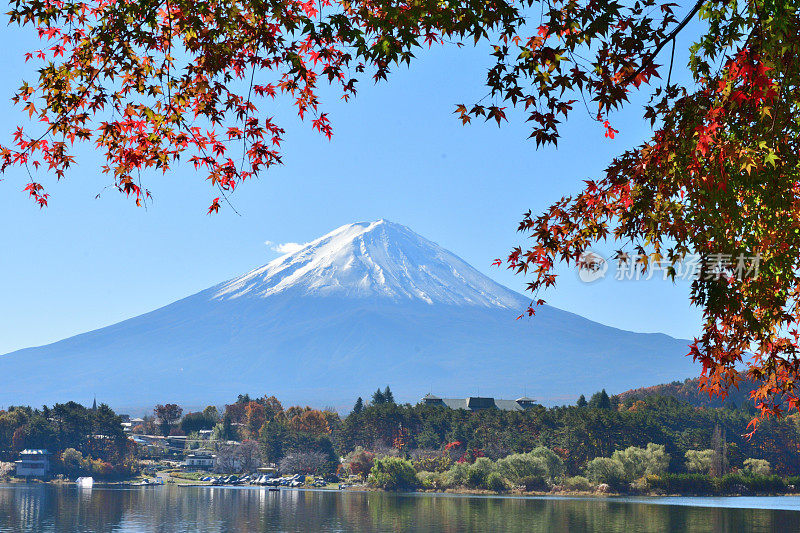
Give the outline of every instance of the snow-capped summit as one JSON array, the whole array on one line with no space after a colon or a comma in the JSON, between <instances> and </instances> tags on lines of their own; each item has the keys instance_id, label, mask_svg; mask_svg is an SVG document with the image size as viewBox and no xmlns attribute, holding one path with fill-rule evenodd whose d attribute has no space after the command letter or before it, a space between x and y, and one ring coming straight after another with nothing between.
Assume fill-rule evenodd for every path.
<instances>
[{"instance_id":1,"label":"snow-capped summit","mask_svg":"<svg viewBox=\"0 0 800 533\"><path fill-rule=\"evenodd\" d=\"M657 334L640 334L612 328L546 305L541 307L533 320L514 320L529 300L482 275L452 253L399 224L382 221L345 225L262 267L145 314L45 346L30 348L0 356L0 376L10 376L0 388L0 405L23 404L39 405L87 398L90 392L114 407L139 410L168 401L195 407L229 402L241 393L277 395L285 404L351 406L354 399L389 383L400 401L416 401L430 390L456 397L473 395L478 388L483 394L514 399L528 389L540 403L563 403L605 387L609 393L689 377L699 372L686 356L688 342Z\"/></svg>"},{"instance_id":2,"label":"snow-capped summit","mask_svg":"<svg viewBox=\"0 0 800 533\"><path fill-rule=\"evenodd\" d=\"M395 300L420 300L429 304L466 305L520 309L526 301L520 295L496 283L476 270L457 256L402 225L381 219L375 222L362 222L345 225L305 245L298 251L284 255L266 265L220 285L214 297L222 300L243 297L266 297L280 293L290 293L308 296L383 297Z\"/></svg>"}]
</instances>

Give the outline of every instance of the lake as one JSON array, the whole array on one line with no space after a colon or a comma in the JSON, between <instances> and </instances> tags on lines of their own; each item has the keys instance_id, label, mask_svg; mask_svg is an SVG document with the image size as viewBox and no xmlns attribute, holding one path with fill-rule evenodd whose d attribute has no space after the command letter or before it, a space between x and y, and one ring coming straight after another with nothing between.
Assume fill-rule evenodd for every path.
<instances>
[{"instance_id":1,"label":"lake","mask_svg":"<svg viewBox=\"0 0 800 533\"><path fill-rule=\"evenodd\" d=\"M168 532L313 531L334 532L357 531L424 531L445 532L468 531L548 532L555 531L584 532L723 532L800 531L800 497L685 497L643 498L494 497L429 494L394 494L371 492L293 490L285 489L277 493L260 488L179 487L175 486L79 489L75 487L38 484L0 485L0 532Z\"/></svg>"}]
</instances>

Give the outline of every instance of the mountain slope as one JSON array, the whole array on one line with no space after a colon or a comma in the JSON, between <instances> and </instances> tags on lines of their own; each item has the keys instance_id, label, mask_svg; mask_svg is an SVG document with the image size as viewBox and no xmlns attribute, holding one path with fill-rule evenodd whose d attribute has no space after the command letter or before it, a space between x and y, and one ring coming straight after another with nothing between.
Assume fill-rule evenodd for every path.
<instances>
[{"instance_id":1,"label":"mountain slope","mask_svg":"<svg viewBox=\"0 0 800 533\"><path fill-rule=\"evenodd\" d=\"M753 402L750 398L750 393L758 387L743 374L738 388L731 388L727 397L710 396L707 392L700 390L700 378L689 379L634 389L622 392L618 394L621 401L641 399L658 396L670 396L698 407L707 407L711 408L727 406L752 406Z\"/></svg>"},{"instance_id":2,"label":"mountain slope","mask_svg":"<svg viewBox=\"0 0 800 533\"><path fill-rule=\"evenodd\" d=\"M96 398L117 407L145 407L168 400L194 406L229 401L240 393L275 394L285 401L344 407L378 387L390 384L401 401L415 401L429 390L447 396L486 395L515 398L525 393L547 403L571 402L579 395L605 387L611 392L696 375L697 371L685 356L687 343L661 334L637 334L605 326L546 305L533 320L514 320L530 300L488 279L455 255L398 224L380 221L347 225L246 274L146 314L52 344L0 356L0 375L9 376L0 390L0 405Z\"/></svg>"}]
</instances>

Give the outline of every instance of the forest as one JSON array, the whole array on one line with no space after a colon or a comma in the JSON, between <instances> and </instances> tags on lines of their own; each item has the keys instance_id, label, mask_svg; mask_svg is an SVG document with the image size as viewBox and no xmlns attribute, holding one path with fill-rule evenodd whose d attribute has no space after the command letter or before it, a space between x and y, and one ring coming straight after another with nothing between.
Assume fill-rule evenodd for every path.
<instances>
[{"instance_id":1,"label":"forest","mask_svg":"<svg viewBox=\"0 0 800 533\"><path fill-rule=\"evenodd\" d=\"M210 406L201 411L184 413L178 404L159 405L131 430L133 434L186 436L186 451L205 449L221 454L233 442L243 443L257 462L275 463L281 471L360 477L379 485L396 485L398 471L415 485L436 488L452 486L544 488L567 484L585 488L604 482L620 491L647 477L651 487L668 483L703 487L732 475L789 478L800 474L800 417L793 415L765 421L752 436L747 436L747 426L756 411L747 403L719 407L697 406L670 396L595 393L588 401L582 396L575 405L549 408L535 404L521 411L451 409L443 406L396 403L390 387L376 390L368 402L359 397L346 417L333 410L296 406L285 408L275 396L252 398L245 393L223 408ZM105 404L91 410L72 402L41 409L14 407L0 413L0 455L7 461L23 448L46 448L54 454L59 472L84 471L111 478L135 471L137 461L148 455L123 434L118 416ZM378 481L384 467L392 472L389 483Z\"/></svg>"}]
</instances>

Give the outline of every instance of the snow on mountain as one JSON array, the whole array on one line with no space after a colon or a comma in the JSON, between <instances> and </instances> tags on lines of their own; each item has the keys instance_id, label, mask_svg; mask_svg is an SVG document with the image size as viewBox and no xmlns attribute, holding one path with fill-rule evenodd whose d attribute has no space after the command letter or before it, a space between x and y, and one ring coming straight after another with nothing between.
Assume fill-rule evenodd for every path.
<instances>
[{"instance_id":1,"label":"snow on mountain","mask_svg":"<svg viewBox=\"0 0 800 533\"><path fill-rule=\"evenodd\" d=\"M383 221L345 225L255 270L138 317L44 346L20 350L0 357L0 375L5 377L0 393L0 404L40 404L71 400L89 402L93 396L118 408L145 408L169 401L195 407L232 401L239 393L274 394L286 402L347 408L357 396L366 396L378 386L391 385L399 401L415 401L430 390L442 396L491 395L513 399L525 393L547 404L569 402L604 387L613 392L695 376L699 371L686 355L688 342L659 334L642 334L619 330L549 306L543 306L532 320L514 320L530 300L490 280L452 253L399 224Z\"/></svg>"},{"instance_id":2,"label":"snow on mountain","mask_svg":"<svg viewBox=\"0 0 800 533\"><path fill-rule=\"evenodd\" d=\"M454 254L423 238L404 226L384 220L369 223L364 222L345 225L307 244L299 251L280 257L266 265L223 284L214 297L224 300L248 296L265 298L283 292L306 296L336 296L365 298L376 297L397 300L419 300L430 304L461 305L508 308L519 308L522 297L481 274Z\"/></svg>"}]
</instances>

